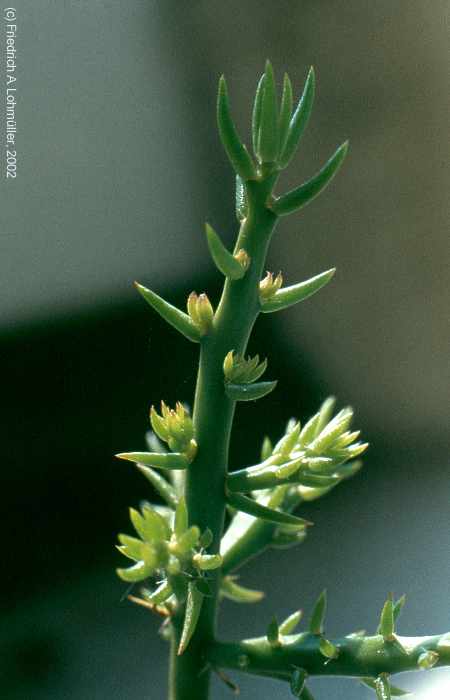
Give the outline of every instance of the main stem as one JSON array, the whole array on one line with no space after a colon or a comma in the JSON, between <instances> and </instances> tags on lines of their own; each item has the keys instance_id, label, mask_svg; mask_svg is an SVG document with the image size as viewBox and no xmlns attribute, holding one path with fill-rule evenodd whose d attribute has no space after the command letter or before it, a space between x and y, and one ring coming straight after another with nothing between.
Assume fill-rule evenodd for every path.
<instances>
[{"instance_id":1,"label":"main stem","mask_svg":"<svg viewBox=\"0 0 450 700\"><path fill-rule=\"evenodd\" d=\"M244 353L255 321L259 312L259 284L264 268L268 246L278 217L266 206L276 177L272 175L264 179L247 182L248 216L242 223L235 250L244 249L250 257L250 266L241 280L226 280L211 332L202 340L193 415L196 438L199 447L197 456L188 469L185 495L191 524L196 524L202 530L209 528L213 534L213 542L209 551L218 553L224 525L225 509L225 481L228 465L228 453L235 406L235 402L227 398L224 389L223 360L229 351ZM180 657L177 653L184 612L182 608L173 621L173 627L169 682L169 700L207 700L209 696L210 666L206 660L208 647L212 645L215 637L220 570L215 570L209 577L212 595L204 598L201 614L194 634L186 651Z\"/></svg>"}]
</instances>

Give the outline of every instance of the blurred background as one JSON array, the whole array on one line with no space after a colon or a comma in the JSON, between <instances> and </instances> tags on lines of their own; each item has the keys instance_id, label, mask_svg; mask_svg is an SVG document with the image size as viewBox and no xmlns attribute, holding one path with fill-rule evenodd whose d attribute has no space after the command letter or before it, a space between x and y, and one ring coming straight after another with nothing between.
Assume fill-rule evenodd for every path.
<instances>
[{"instance_id":1,"label":"blurred background","mask_svg":"<svg viewBox=\"0 0 450 700\"><path fill-rule=\"evenodd\" d=\"M250 348L269 358L270 377L279 378L278 390L266 400L239 408L231 460L237 467L254 462L264 433L276 440L290 415L307 418L330 393L356 408L356 425L372 445L361 474L301 512L317 523L300 549L269 553L242 571L242 582L264 588L268 595L258 608L224 603L220 626L222 638L260 635L275 612L280 618L301 606L308 613L323 587L329 591L328 633L336 636L364 627L373 632L387 592L409 595L400 626L400 634L429 634L450 630L449 339L448 291L450 279L448 234L449 142L449 3L445 0L338 0L218 1L133 0L129 2L17 0L17 180L1 180L0 326L3 378L2 502L4 539L0 629L0 695L4 700L166 698L166 645L156 634L159 622L122 599L125 587L113 574L121 558L114 550L116 532L129 530L127 507L153 495L146 482L112 454L143 447L149 405L162 399L192 401L197 348L181 339L147 308L131 287L134 278L182 306L193 288L217 301L221 282L207 253L202 226L208 219L230 244L235 234L233 178L215 130L215 99L218 76L227 74L235 119L248 142L252 95L266 58L270 56L279 77L288 70L298 96L311 63L317 68L318 88L312 119L298 156L280 181L279 192L315 172L342 141L349 137L352 146L346 165L322 198L280 224L270 252L269 267L291 284L336 265L338 273L326 290L293 310L259 320ZM450 698L450 673L440 670L401 677L398 683L424 700ZM315 699L358 700L372 695L353 680L312 681ZM290 698L287 685L234 675L244 698ZM213 699L230 698L230 691L216 681Z\"/></svg>"}]
</instances>

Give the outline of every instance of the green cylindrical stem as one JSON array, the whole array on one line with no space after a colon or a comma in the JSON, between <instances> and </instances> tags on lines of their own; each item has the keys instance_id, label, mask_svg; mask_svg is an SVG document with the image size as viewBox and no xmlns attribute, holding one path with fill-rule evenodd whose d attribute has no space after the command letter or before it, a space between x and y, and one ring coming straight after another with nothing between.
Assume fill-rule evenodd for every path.
<instances>
[{"instance_id":1,"label":"green cylindrical stem","mask_svg":"<svg viewBox=\"0 0 450 700\"><path fill-rule=\"evenodd\" d=\"M385 641L381 635L370 637L347 637L331 641L338 649L337 658L330 660L324 657L319 650L320 636L307 634L284 636L282 645L276 648L272 647L265 638L255 639L237 643L225 643L215 642L209 650L208 657L211 663L220 667L244 671L250 674L290 680L293 668L304 668L309 675L332 676L374 677L382 673L397 673L410 670L417 670L419 656L425 651L437 652L439 656L436 666L450 665L450 643L447 636L417 637L397 637L399 644L395 642Z\"/></svg>"},{"instance_id":2,"label":"green cylindrical stem","mask_svg":"<svg viewBox=\"0 0 450 700\"><path fill-rule=\"evenodd\" d=\"M209 528L213 534L213 542L208 551L214 553L219 551L225 516L225 482L228 465L228 451L235 406L235 402L226 396L224 386L223 361L230 349L244 354L253 325L259 312L259 284L264 267L268 245L278 217L265 206L276 178L269 176L263 180L247 182L248 216L242 223L235 250L244 248L252 261L244 277L239 280L226 280L211 332L202 339L193 417L198 450L198 454L188 469L186 484L186 500L191 524L196 524L202 530ZM170 675L170 700L204 700L208 698L209 670L204 668L207 651L213 641L215 632L219 571L209 573L212 595L205 597L196 630L186 651L178 658L174 649L180 637L179 625L175 624Z\"/></svg>"}]
</instances>

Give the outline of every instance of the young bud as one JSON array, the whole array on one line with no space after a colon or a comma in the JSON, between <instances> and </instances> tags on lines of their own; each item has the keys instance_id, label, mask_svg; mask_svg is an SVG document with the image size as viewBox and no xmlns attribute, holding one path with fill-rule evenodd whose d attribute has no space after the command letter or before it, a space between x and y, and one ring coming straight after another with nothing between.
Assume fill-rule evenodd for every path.
<instances>
[{"instance_id":1,"label":"young bud","mask_svg":"<svg viewBox=\"0 0 450 700\"><path fill-rule=\"evenodd\" d=\"M267 367L267 360L259 361L259 354L253 357L245 357L233 351L229 351L225 357L223 366L225 382L238 385L253 383L262 376Z\"/></svg>"},{"instance_id":2,"label":"young bud","mask_svg":"<svg viewBox=\"0 0 450 700\"><path fill-rule=\"evenodd\" d=\"M209 555L196 553L192 560L194 565L201 570L207 571L208 570L213 570L219 568L222 564L222 557L217 554Z\"/></svg>"},{"instance_id":3,"label":"young bud","mask_svg":"<svg viewBox=\"0 0 450 700\"><path fill-rule=\"evenodd\" d=\"M260 300L263 305L267 301L271 299L281 287L283 283L283 278L281 272L278 273L274 279L273 273L268 271L265 276L261 281L259 286L259 290Z\"/></svg>"},{"instance_id":4,"label":"young bud","mask_svg":"<svg viewBox=\"0 0 450 700\"><path fill-rule=\"evenodd\" d=\"M187 305L188 314L194 325L198 330L201 336L206 335L210 329L214 318L214 312L211 304L205 292L198 295L192 291L188 298Z\"/></svg>"},{"instance_id":5,"label":"young bud","mask_svg":"<svg viewBox=\"0 0 450 700\"><path fill-rule=\"evenodd\" d=\"M237 260L245 272L247 270L250 265L251 260L245 249L240 248L238 251L233 257Z\"/></svg>"},{"instance_id":6,"label":"young bud","mask_svg":"<svg viewBox=\"0 0 450 700\"><path fill-rule=\"evenodd\" d=\"M417 664L420 668L424 670L428 670L434 667L439 660L439 653L429 650L422 653L418 658Z\"/></svg>"},{"instance_id":7,"label":"young bud","mask_svg":"<svg viewBox=\"0 0 450 700\"><path fill-rule=\"evenodd\" d=\"M409 692L392 685L388 680L389 686L389 690L391 697L400 697L411 694ZM378 679L369 677L361 677L360 682L373 690L377 691L376 680Z\"/></svg>"},{"instance_id":8,"label":"young bud","mask_svg":"<svg viewBox=\"0 0 450 700\"><path fill-rule=\"evenodd\" d=\"M328 659L336 659L339 654L339 650L337 646L336 646L330 641L323 637L319 641L319 650L322 655Z\"/></svg>"},{"instance_id":9,"label":"young bud","mask_svg":"<svg viewBox=\"0 0 450 700\"><path fill-rule=\"evenodd\" d=\"M181 453L184 459L187 463L191 462L195 457L197 446L194 437L194 431L192 419L187 409L179 402L176 403L175 409L170 409L162 400L161 405L161 415L158 414L152 405L150 413L150 419L152 427L156 434L169 445L170 449L175 453ZM154 462L151 466L161 466L173 459L173 455L169 454L159 456L156 460L159 464L155 463L154 455L152 458ZM171 468L177 469L184 467L175 465ZM182 460L178 460L177 464L182 463ZM150 461L149 457L144 464Z\"/></svg>"}]
</instances>

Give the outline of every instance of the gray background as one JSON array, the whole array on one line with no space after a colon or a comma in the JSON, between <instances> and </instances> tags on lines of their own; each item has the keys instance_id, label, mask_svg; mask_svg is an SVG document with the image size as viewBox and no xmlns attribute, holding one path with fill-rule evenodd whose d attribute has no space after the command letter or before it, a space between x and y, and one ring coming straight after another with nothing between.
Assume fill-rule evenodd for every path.
<instances>
[{"instance_id":1,"label":"gray background","mask_svg":"<svg viewBox=\"0 0 450 700\"><path fill-rule=\"evenodd\" d=\"M272 322L276 332L290 350L293 374L306 364L316 379L317 402L329 392L354 405L374 446L364 475L310 510L317 527L299 552L269 553L243 577L271 593L257 611L223 607L222 636L260 634L275 610L280 616L301 605L308 610L325 584L330 592L329 633L338 634L366 626L372 630L387 591L410 596L401 632L417 634L449 630L449 472L448 468L449 364L448 127L449 4L439 0L333 0L261 2L62 2L38 0L18 3L18 127L19 175L17 181L1 180L0 332L8 339L76 320L95 308L98 314L138 305L130 283L135 278L170 297L216 279L203 242L202 223L209 219L230 242L236 229L232 210L233 180L215 130L215 94L218 75L225 71L240 132L248 139L251 97L267 56L271 58L279 77L287 69L299 94L310 63L317 69L318 91L312 119L300 153L279 185L286 188L315 171L343 139L350 138L352 148L345 168L321 200L281 224L270 254L270 267L291 283L333 266L339 268L335 281L318 297ZM40 596L27 596L5 609L2 627L7 698L163 698L166 668L164 644L154 637L155 622L143 623L143 612L117 605L122 589L111 577L111 568L92 558L85 570L72 571ZM371 697L351 681L319 681L311 685L318 699ZM289 690L280 684L242 679L242 697L289 698ZM39 675L42 638L53 653L47 676ZM436 682L445 672L406 678L404 687ZM423 700L441 700L437 690L424 692ZM105 426L110 419L106 410L96 420ZM217 686L215 698L227 697L229 692ZM32 670L24 681L23 657ZM41 575L27 570L13 579ZM19 473L5 465L8 480ZM301 394L296 400L299 414L304 412ZM45 549L38 537L30 546ZM280 420L288 417L279 403Z\"/></svg>"}]
</instances>

